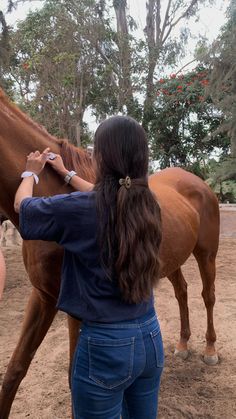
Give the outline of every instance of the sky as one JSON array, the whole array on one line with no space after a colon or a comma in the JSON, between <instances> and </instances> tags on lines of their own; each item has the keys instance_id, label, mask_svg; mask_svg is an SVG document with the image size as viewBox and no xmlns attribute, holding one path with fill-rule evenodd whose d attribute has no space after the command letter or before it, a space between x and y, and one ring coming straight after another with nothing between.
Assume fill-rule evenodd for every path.
<instances>
[{"instance_id":1,"label":"sky","mask_svg":"<svg viewBox=\"0 0 236 419\"><path fill-rule=\"evenodd\" d=\"M213 6L206 7L201 6L200 19L195 23L195 19L191 19L188 24L191 31L192 39L190 40L186 56L179 64L179 68L180 68L191 60L192 56L197 40L198 35L204 36L208 39L210 44L216 38L219 33L220 27L225 23L225 13L230 0L216 0ZM145 26L146 10L146 0L127 0L128 12L135 20L138 26L137 32L137 36L143 37L143 30ZM24 19L29 11L30 10L34 10L42 6L42 1L33 0L35 1L22 3L16 9L6 16L7 24L14 26L18 20ZM92 130L96 128L97 124L92 115L88 114L86 119L89 125ZM7 0L0 0L0 10L6 11L7 7ZM162 6L162 13L164 15L168 0L162 0L161 4ZM180 28L183 23L181 23L176 29L176 36ZM187 69L188 70L192 69L190 65Z\"/></svg>"},{"instance_id":2,"label":"sky","mask_svg":"<svg viewBox=\"0 0 236 419\"><path fill-rule=\"evenodd\" d=\"M212 40L217 36L220 27L224 21L225 17L224 14L228 5L229 5L229 0L216 0L213 6L205 7L207 6L201 7L200 20L196 23L191 22L191 31L197 34L199 32L202 34L206 34L209 39ZM127 0L128 8L130 15L134 17L138 24L140 33L142 33L142 30L145 26L146 4L146 0ZM8 24L14 25L18 20L24 19L27 13L30 9L33 10L41 7L43 1L36 0L29 2L26 1L24 4L20 4L12 13L7 15L7 20ZM8 0L0 0L0 9L6 12ZM162 0L162 13L164 13L168 2L168 0Z\"/></svg>"},{"instance_id":3,"label":"sky","mask_svg":"<svg viewBox=\"0 0 236 419\"><path fill-rule=\"evenodd\" d=\"M201 10L199 22L194 23L191 20L191 32L196 33L196 35L199 31L202 35L206 34L209 40L213 40L217 36L220 27L225 20L225 16L224 14L229 4L229 0L216 0L213 6L206 7L201 6ZM129 11L130 9L130 15L136 18L138 23L140 27L145 27L145 22L146 0L127 0ZM162 14L164 14L168 1L169 0L162 0L161 4L162 6ZM185 2L188 3L188 1Z\"/></svg>"},{"instance_id":4,"label":"sky","mask_svg":"<svg viewBox=\"0 0 236 419\"><path fill-rule=\"evenodd\" d=\"M215 5L207 7L205 6L201 6L200 18L198 22L195 22L193 18L189 21L192 36L196 36L200 33L201 35L206 36L211 43L217 36L220 28L223 24L225 20L225 12L229 4L229 0L215 0ZM128 9L128 13L134 18L138 25L137 35L143 36L143 30L145 26L146 10L146 0L127 0ZM7 23L14 26L18 20L23 20L29 10L34 10L41 7L43 2L39 0L35 0L30 2L26 1L25 3L19 5L16 10L14 10L9 14L7 14ZM6 11L8 0L0 0L0 10ZM162 6L162 15L164 15L168 0L162 0L161 4ZM191 51L195 42L193 38L190 43L190 49ZM177 34L180 26L184 24L181 23L177 28L176 33Z\"/></svg>"}]
</instances>

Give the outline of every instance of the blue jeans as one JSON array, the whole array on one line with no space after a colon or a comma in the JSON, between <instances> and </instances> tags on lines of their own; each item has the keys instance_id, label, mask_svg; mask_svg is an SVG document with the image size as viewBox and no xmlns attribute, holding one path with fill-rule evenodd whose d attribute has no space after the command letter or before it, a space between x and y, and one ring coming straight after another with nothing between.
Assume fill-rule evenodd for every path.
<instances>
[{"instance_id":1,"label":"blue jeans","mask_svg":"<svg viewBox=\"0 0 236 419\"><path fill-rule=\"evenodd\" d=\"M158 396L160 381L164 363L164 354L160 327L154 311L141 318L117 323L105 324L90 322L83 324L73 363L71 382L72 386L72 396L74 419L119 419L122 413L122 419L156 419L158 408Z\"/></svg>"}]
</instances>

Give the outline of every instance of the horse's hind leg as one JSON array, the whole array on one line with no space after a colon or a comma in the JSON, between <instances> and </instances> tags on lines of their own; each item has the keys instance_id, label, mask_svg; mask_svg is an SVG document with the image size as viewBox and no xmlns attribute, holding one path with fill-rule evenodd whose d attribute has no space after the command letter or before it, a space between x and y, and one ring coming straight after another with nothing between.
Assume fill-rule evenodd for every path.
<instances>
[{"instance_id":1,"label":"horse's hind leg","mask_svg":"<svg viewBox=\"0 0 236 419\"><path fill-rule=\"evenodd\" d=\"M17 390L21 382L25 375L37 349L45 336L55 316L56 312L55 306L46 301L40 294L38 290L34 289L33 290L30 296L20 337L7 369L3 382L2 389L0 395L0 419L8 419L12 403L14 399Z\"/></svg>"},{"instance_id":2,"label":"horse's hind leg","mask_svg":"<svg viewBox=\"0 0 236 419\"><path fill-rule=\"evenodd\" d=\"M172 284L174 288L175 296L178 302L179 306L181 324L180 339L176 347L175 354L179 356L183 359L186 359L188 355L188 349L187 344L191 334L190 330L189 319L189 313L187 299L187 284L183 276L181 269L180 268L168 276L168 278Z\"/></svg>"},{"instance_id":3,"label":"horse's hind leg","mask_svg":"<svg viewBox=\"0 0 236 419\"><path fill-rule=\"evenodd\" d=\"M207 364L214 365L218 362L218 357L215 348L216 335L214 327L213 316L213 310L215 302L215 284L216 268L215 264L216 256L216 251L212 252L206 250L196 246L193 253L197 261L199 268L202 280L203 286L202 295L205 305L207 312L207 320L206 343L206 347L204 355L204 360Z\"/></svg>"}]
</instances>

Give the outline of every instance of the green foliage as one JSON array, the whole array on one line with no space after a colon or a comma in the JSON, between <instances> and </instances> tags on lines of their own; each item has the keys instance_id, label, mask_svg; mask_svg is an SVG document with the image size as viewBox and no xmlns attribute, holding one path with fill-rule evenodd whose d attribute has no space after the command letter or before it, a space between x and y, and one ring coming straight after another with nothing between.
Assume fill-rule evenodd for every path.
<instances>
[{"instance_id":1,"label":"green foliage","mask_svg":"<svg viewBox=\"0 0 236 419\"><path fill-rule=\"evenodd\" d=\"M226 154L229 147L229 139L221 133L213 134L225 118L214 106L210 97L207 92L207 88L209 84L209 72L207 68L201 67L197 67L196 69L186 74L172 74L168 77L160 79L156 85L156 92L157 98L155 104L153 120L151 122L151 138L153 158L160 159L161 167L176 165L183 166L204 177L204 165L209 155L216 147L220 148Z\"/></svg>"},{"instance_id":2,"label":"green foliage","mask_svg":"<svg viewBox=\"0 0 236 419\"><path fill-rule=\"evenodd\" d=\"M185 48L191 34L187 25L193 17L197 19L199 7L212 1L205 0L173 0L165 19L158 20L158 7L151 8L152 1L147 0L150 14L149 23L145 29L146 40L136 38L134 34L137 27L133 17L120 13L120 22L116 21L120 31L115 30L111 8L126 5L126 0L45 0L43 8L29 14L10 35L11 53L9 62L4 74L4 81L10 86L14 86L17 100L23 109L55 135L70 138L75 144L79 136L82 143L90 142L91 135L83 121L84 114L89 108L98 120L117 113L128 113L144 124L148 132L153 159L160 159L161 168L175 164L183 166L206 178L205 163L209 154L217 147L226 155L229 149L229 138L218 129L226 119L225 113L214 105L208 92L210 76L208 72L209 65L201 67L185 75L172 76L155 82L155 77L168 66L174 68L185 53ZM178 36L174 30L178 21L182 21L182 28ZM198 50L200 56L205 46L203 41ZM11 8L17 3L11 1ZM160 7L166 4L161 0Z\"/></svg>"},{"instance_id":3,"label":"green foliage","mask_svg":"<svg viewBox=\"0 0 236 419\"><path fill-rule=\"evenodd\" d=\"M220 202L225 203L229 202L230 203L236 203L236 175L234 179L230 180L230 174L234 168L233 161L226 156L222 156L217 162L215 159L211 159L207 162L206 167L205 177L208 184L216 194Z\"/></svg>"},{"instance_id":4,"label":"green foliage","mask_svg":"<svg viewBox=\"0 0 236 419\"><path fill-rule=\"evenodd\" d=\"M211 173L212 177L209 177L207 180L208 185L210 186L217 196L220 202L223 203L236 203L236 180L227 180L223 181L219 178L216 179L214 173Z\"/></svg>"},{"instance_id":5,"label":"green foliage","mask_svg":"<svg viewBox=\"0 0 236 419\"><path fill-rule=\"evenodd\" d=\"M228 10L228 20L222 29L219 37L213 44L209 52L209 55L207 60L212 69L211 74L211 82L210 89L213 100L217 107L222 110L225 116L225 123L222 127L222 131L225 130L229 135L231 139L231 156L236 159L236 4L235 0L231 0Z\"/></svg>"},{"instance_id":6,"label":"green foliage","mask_svg":"<svg viewBox=\"0 0 236 419\"><path fill-rule=\"evenodd\" d=\"M117 108L116 91L108 87L111 79L112 69L104 63L96 49L96 42L100 39L107 51L109 50L111 33L104 31L104 27L100 24L95 7L95 1L87 0L74 4L73 2L64 1L46 0L43 8L38 11L30 12L25 20L19 24L17 29L12 35L11 41L13 50L11 60L12 64L10 70L13 79L17 81L22 105L31 115L41 123L52 133L60 137L67 137L76 143L76 127L79 122L81 126L82 142L87 136L82 121L85 109L90 106L97 107L97 114L114 112Z\"/></svg>"}]
</instances>

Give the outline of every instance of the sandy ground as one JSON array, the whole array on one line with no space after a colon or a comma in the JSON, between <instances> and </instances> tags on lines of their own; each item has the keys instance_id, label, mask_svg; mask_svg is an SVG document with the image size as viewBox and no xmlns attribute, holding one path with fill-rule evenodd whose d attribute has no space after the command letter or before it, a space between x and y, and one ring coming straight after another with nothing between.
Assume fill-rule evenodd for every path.
<instances>
[{"instance_id":1,"label":"sandy ground","mask_svg":"<svg viewBox=\"0 0 236 419\"><path fill-rule=\"evenodd\" d=\"M185 362L173 356L175 342L178 340L179 328L179 319L178 308L171 284L164 278L156 292L156 306L162 327L166 358L160 395L159 419L199 418L204 419L236 419L236 238L221 238L220 248L217 260L216 302L215 311L215 324L217 335L217 347L221 362L217 366L211 367L207 366L203 363L201 353L205 345L206 314L201 295L201 284L200 277L194 258L190 259L184 267L185 276L189 286L189 304L192 335L190 342L190 356ZM10 419L65 419L70 418L70 398L67 381L68 351L67 324L65 316L60 313L57 317L35 357L26 376L19 389L12 408ZM3 248L7 266L7 282L3 300L0 304L0 381L2 381L3 375L17 341L23 317L24 310L31 287L23 267L20 246Z\"/></svg>"}]
</instances>

